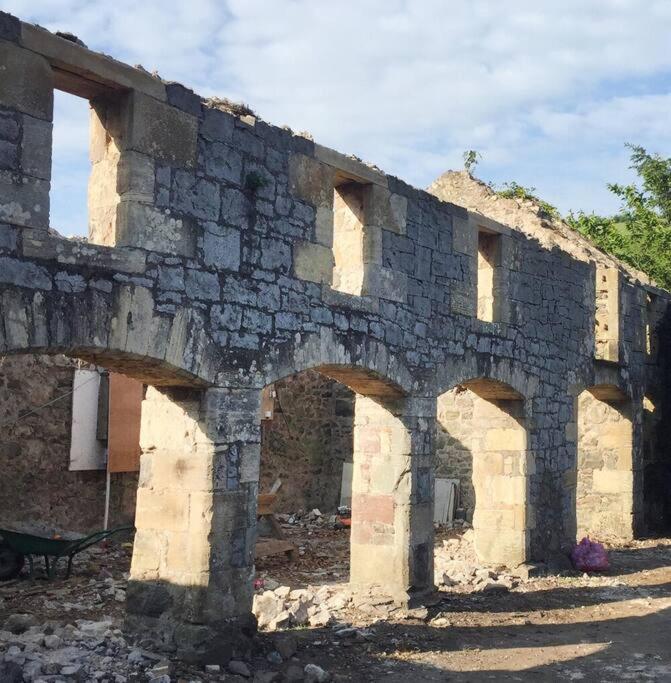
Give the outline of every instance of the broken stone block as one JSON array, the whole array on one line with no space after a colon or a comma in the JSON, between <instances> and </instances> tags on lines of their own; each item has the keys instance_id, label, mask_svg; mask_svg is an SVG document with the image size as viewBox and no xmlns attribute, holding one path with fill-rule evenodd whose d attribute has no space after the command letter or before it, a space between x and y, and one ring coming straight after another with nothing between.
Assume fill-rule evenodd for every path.
<instances>
[{"instance_id":1,"label":"broken stone block","mask_svg":"<svg viewBox=\"0 0 671 683\"><path fill-rule=\"evenodd\" d=\"M252 610L258 621L259 628L264 628L269 626L284 610L284 600L271 591L265 591L263 594L254 596Z\"/></svg>"},{"instance_id":2,"label":"broken stone block","mask_svg":"<svg viewBox=\"0 0 671 683\"><path fill-rule=\"evenodd\" d=\"M326 671L317 665L312 663L305 666L304 671L305 678L304 679L305 683L328 683L331 679L331 675Z\"/></svg>"}]
</instances>

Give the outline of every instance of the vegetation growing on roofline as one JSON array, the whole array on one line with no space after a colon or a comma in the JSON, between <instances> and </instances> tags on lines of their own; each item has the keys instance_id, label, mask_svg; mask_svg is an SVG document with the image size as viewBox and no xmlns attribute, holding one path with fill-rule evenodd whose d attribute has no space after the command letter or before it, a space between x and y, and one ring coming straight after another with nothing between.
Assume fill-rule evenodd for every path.
<instances>
[{"instance_id":1,"label":"vegetation growing on roofline","mask_svg":"<svg viewBox=\"0 0 671 683\"><path fill-rule=\"evenodd\" d=\"M643 146L626 144L630 151L631 167L638 176L636 181L628 185L608 184L609 190L619 197L622 203L621 211L616 215L602 216L592 212L572 211L562 219L571 227L591 240L595 245L635 268L646 273L658 284L667 289L671 289L671 158L665 158L656 153L649 153ZM538 207L540 217L550 220L561 220L562 216L556 208L536 195L535 188L523 186L513 181L497 187L490 185L499 196L532 202ZM470 149L464 156L466 170L471 172L481 155Z\"/></svg>"}]
</instances>

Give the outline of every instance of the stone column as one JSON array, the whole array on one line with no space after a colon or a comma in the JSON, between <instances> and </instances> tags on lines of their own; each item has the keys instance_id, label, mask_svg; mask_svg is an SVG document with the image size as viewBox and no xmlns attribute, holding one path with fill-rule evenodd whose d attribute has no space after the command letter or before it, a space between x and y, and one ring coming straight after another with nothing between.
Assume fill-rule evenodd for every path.
<instances>
[{"instance_id":1,"label":"stone column","mask_svg":"<svg viewBox=\"0 0 671 683\"><path fill-rule=\"evenodd\" d=\"M149 388L142 409L141 447L142 455L136 519L137 528L127 600L127 624L132 630L157 639L183 659L191 661L225 661L245 653L256 627L251 612L257 489L260 448L258 411L259 391L221 388L203 390Z\"/></svg>"},{"instance_id":2,"label":"stone column","mask_svg":"<svg viewBox=\"0 0 671 683\"><path fill-rule=\"evenodd\" d=\"M620 397L616 390L599 387L581 393L578 399L578 430L576 508L577 534L578 539L590 534L595 540L629 540L633 538L634 526L634 484L632 426L630 401Z\"/></svg>"},{"instance_id":3,"label":"stone column","mask_svg":"<svg viewBox=\"0 0 671 683\"><path fill-rule=\"evenodd\" d=\"M350 580L354 587L377 585L384 592L403 602L419 597L433 589L433 483L432 458L435 418L435 399L409 399L389 403L357 395L355 406L354 439L354 468L352 488L352 515Z\"/></svg>"}]
</instances>

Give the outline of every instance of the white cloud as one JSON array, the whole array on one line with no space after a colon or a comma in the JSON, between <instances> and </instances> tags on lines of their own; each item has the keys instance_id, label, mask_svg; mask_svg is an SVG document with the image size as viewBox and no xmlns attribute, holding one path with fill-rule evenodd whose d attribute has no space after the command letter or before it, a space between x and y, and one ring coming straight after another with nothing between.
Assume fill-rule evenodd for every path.
<instances>
[{"instance_id":1,"label":"white cloud","mask_svg":"<svg viewBox=\"0 0 671 683\"><path fill-rule=\"evenodd\" d=\"M671 154L671 135L666 124L671 84L671 3L661 0L568 0L557 4L526 0L508 4L491 0L359 0L356 4L323 0L228 0L117 2L6 0L8 10L49 27L73 31L92 47L181 81L204 94L219 94L246 101L270 122L312 132L319 141L370 160L414 184L424 186L446 168L461 165L461 151L474 147L485 155L479 172L489 179L515 179L535 186L561 208L616 209L604 183L627 175L624 141L640 142L662 153Z\"/></svg>"}]
</instances>

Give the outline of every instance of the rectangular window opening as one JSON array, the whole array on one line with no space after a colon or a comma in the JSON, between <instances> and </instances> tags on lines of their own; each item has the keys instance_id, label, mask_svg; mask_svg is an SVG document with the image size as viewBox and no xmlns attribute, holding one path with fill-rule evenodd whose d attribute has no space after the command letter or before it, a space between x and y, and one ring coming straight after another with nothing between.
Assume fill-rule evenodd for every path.
<instances>
[{"instance_id":1,"label":"rectangular window opening","mask_svg":"<svg viewBox=\"0 0 671 683\"><path fill-rule=\"evenodd\" d=\"M483 230L478 230L478 258L477 281L477 318L486 322L496 322L499 318L498 273L500 265L500 234Z\"/></svg>"},{"instance_id":2,"label":"rectangular window opening","mask_svg":"<svg viewBox=\"0 0 671 683\"><path fill-rule=\"evenodd\" d=\"M364 206L366 186L358 182L348 181L338 185L334 189L333 230L333 246L334 266L332 284L333 289L350 294L361 295L364 282L364 234L365 212Z\"/></svg>"},{"instance_id":3,"label":"rectangular window opening","mask_svg":"<svg viewBox=\"0 0 671 683\"><path fill-rule=\"evenodd\" d=\"M52 147L50 205L50 226L66 237L87 237L89 220L88 203L88 186L91 167L89 156L89 128L90 106L88 100L57 89L54 94L53 142Z\"/></svg>"},{"instance_id":4,"label":"rectangular window opening","mask_svg":"<svg viewBox=\"0 0 671 683\"><path fill-rule=\"evenodd\" d=\"M123 136L123 122L126 115L123 104L126 91L85 79L77 75L54 67L54 115L53 126L51 202L51 225L68 237L87 237L92 244L115 245L122 178L120 141ZM126 169L125 176L131 176L131 169Z\"/></svg>"}]
</instances>

